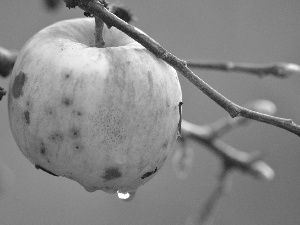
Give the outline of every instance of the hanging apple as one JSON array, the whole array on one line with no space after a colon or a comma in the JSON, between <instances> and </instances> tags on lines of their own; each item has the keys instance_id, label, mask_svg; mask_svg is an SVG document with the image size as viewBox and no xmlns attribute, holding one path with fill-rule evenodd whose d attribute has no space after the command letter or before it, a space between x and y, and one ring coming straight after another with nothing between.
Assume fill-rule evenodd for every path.
<instances>
[{"instance_id":1,"label":"hanging apple","mask_svg":"<svg viewBox=\"0 0 300 225\"><path fill-rule=\"evenodd\" d=\"M58 22L40 31L29 40L22 49L14 66L9 86L8 101L9 116L11 129L16 142L21 151L36 167L54 175L67 177L78 182L88 191L102 190L109 193L134 191L149 180L160 169L171 150L176 140L180 118L180 109L182 98L181 90L176 71L163 61L155 56L138 43L117 29L104 27L103 34L105 45L102 49L94 47L95 21L91 18L81 18Z\"/></svg>"}]
</instances>

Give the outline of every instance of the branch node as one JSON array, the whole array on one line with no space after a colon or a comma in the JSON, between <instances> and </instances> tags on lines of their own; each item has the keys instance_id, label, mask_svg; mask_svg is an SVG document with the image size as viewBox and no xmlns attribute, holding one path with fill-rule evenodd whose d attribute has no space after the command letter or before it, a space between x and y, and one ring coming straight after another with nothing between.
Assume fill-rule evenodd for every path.
<instances>
[{"instance_id":1,"label":"branch node","mask_svg":"<svg viewBox=\"0 0 300 225\"><path fill-rule=\"evenodd\" d=\"M108 9L109 2L108 2L105 0L98 0L97 3L100 4L102 5L100 6L106 7L104 8Z\"/></svg>"},{"instance_id":2,"label":"branch node","mask_svg":"<svg viewBox=\"0 0 300 225\"><path fill-rule=\"evenodd\" d=\"M160 56L159 54L159 58L162 58L160 59L165 60L169 55L170 54L166 51L164 51Z\"/></svg>"},{"instance_id":3,"label":"branch node","mask_svg":"<svg viewBox=\"0 0 300 225\"><path fill-rule=\"evenodd\" d=\"M70 9L73 8L75 8L78 4L78 0L64 0L65 4L66 2L66 7Z\"/></svg>"}]
</instances>

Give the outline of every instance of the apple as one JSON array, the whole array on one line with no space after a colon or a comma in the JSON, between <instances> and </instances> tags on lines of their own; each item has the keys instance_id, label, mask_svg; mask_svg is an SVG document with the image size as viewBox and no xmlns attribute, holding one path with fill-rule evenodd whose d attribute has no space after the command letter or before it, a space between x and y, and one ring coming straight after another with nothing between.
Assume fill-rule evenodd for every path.
<instances>
[{"instance_id":1,"label":"apple","mask_svg":"<svg viewBox=\"0 0 300 225\"><path fill-rule=\"evenodd\" d=\"M94 47L94 42L95 23L93 18L79 18L58 22L43 29L32 37L21 50L13 69L8 92L8 105L10 125L14 138L20 150L36 167L53 175L66 177L78 182L89 192L100 190L110 193L123 192L132 192L152 178L161 167L169 154L176 140L180 119L180 103L182 99L181 87L175 69L151 53L138 43L122 32L113 27L109 29L105 26L103 32L105 45L102 49Z\"/></svg>"}]
</instances>

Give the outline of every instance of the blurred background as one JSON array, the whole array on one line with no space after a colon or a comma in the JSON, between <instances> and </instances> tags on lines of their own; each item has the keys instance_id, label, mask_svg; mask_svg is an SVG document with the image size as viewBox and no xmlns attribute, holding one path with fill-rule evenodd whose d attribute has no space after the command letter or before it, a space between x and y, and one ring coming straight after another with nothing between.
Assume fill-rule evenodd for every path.
<instances>
[{"instance_id":1,"label":"blurred background","mask_svg":"<svg viewBox=\"0 0 300 225\"><path fill-rule=\"evenodd\" d=\"M0 103L0 159L4 163L0 180L2 184L0 192L0 225L51 225L55 224L90 225L132 225L136 224L151 225L165 224L174 225L184 224L186 218L203 204L215 186L220 168L219 160L202 146L196 147L193 167L185 180L178 179L173 169L170 157L157 175L149 182L138 190L136 197L130 202L123 202L114 195L110 195L103 192L88 193L78 184L68 179L55 177L36 169L21 153L13 139L9 126L7 108L7 96ZM151 1L145 0L121 0L138 17L138 21L133 24L143 30L171 52L182 59L223 60L257 63L265 63L282 61L300 64L300 0L190 0L186 1L178 0ZM275 170L276 176L272 182L261 182L239 173L234 173L231 192L222 199L215 216L215 224L228 225L269 225L280 224L291 225L300 224L300 139L295 135L281 129L254 121L250 126L232 132L222 139L239 149L249 152L257 150L263 152L265 161ZM300 124L300 77L294 77L284 80L269 77L260 79L251 75L195 70L196 74L221 93L238 104L242 104L257 99L267 99L273 101L278 107L277 116L293 119L295 123ZM46 26L63 19L82 17L84 12L77 8L70 10L62 5L58 10L49 12L41 0L18 1L14 0L0 0L0 46L10 49L19 49L34 34ZM228 114L179 74L183 92L183 118L197 124L207 124ZM7 89L9 79L0 79L0 85Z\"/></svg>"}]
</instances>

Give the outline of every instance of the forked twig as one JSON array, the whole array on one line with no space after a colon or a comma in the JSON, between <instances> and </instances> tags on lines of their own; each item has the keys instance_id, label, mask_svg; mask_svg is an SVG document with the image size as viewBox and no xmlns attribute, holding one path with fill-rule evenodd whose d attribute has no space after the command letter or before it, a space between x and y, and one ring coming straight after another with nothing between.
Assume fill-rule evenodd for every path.
<instances>
[{"instance_id":1,"label":"forked twig","mask_svg":"<svg viewBox=\"0 0 300 225\"><path fill-rule=\"evenodd\" d=\"M223 166L221 172L217 185L197 214L188 218L185 225L202 225L210 223L213 218L214 211L220 200L229 190L229 185L232 181L228 179L232 171L239 171L247 174L257 179L270 180L274 179L274 171L270 166L261 159L261 154L258 152L249 153L243 152L229 145L220 139L221 136L230 131L246 124L251 120L244 118L237 118L233 119L229 117L225 117L209 125L199 126L188 122L184 120L182 122L182 138L178 140L184 143L180 148L188 148L188 141L194 141L201 145L206 146L208 150L215 154L220 159ZM276 110L275 106L272 102L265 100L258 100L246 104L252 109L270 114L274 114ZM176 159L175 166L180 165L182 170L186 170L184 163L189 161L183 154L181 159ZM176 151L186 151L183 149L179 149Z\"/></svg>"}]
</instances>

